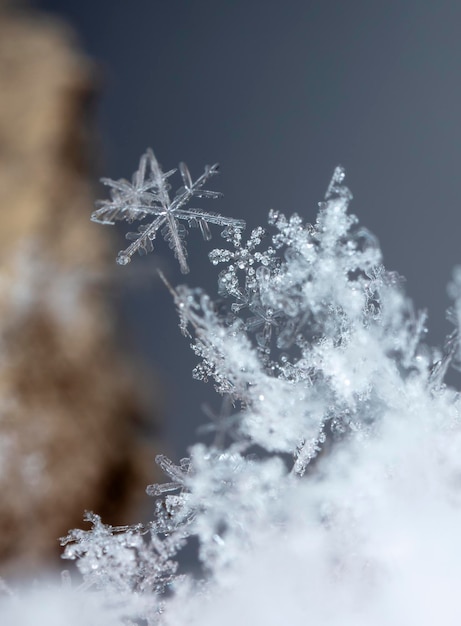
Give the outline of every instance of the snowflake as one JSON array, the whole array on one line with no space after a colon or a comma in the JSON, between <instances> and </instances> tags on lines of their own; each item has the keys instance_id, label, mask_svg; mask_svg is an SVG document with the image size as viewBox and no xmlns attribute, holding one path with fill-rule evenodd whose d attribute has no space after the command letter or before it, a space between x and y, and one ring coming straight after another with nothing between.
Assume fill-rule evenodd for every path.
<instances>
[{"instance_id":1,"label":"snowflake","mask_svg":"<svg viewBox=\"0 0 461 626\"><path fill-rule=\"evenodd\" d=\"M245 322L246 329L251 332L257 332L257 343L264 347L270 338L273 326L277 326L277 320L283 312L264 306L261 300L261 296L271 273L269 268L274 270L277 264L276 251L271 245L264 251L256 251L266 233L262 226L253 230L248 241L242 245L241 231L229 229L223 234L228 241L232 243L234 251L223 249L215 249L209 253L209 258L213 265L220 263L228 263L227 267L220 274L218 280L218 287L220 295L234 299L231 308L232 314L237 314L243 309L248 309L253 314ZM241 275L244 275L242 284Z\"/></svg>"},{"instance_id":2,"label":"snowflake","mask_svg":"<svg viewBox=\"0 0 461 626\"><path fill-rule=\"evenodd\" d=\"M139 168L133 175L131 183L124 179L116 181L109 179L102 179L103 183L110 187L111 199L97 202L98 208L91 216L92 221L112 225L117 221L125 220L129 223L150 218L149 222L139 225L137 232L127 233L126 238L133 241L125 250L118 252L117 261L120 265L127 265L135 253L145 254L153 250L153 243L159 230L179 261L181 273L188 273L187 252L185 245L186 228L179 220L185 220L189 226L199 227L205 240L211 239L210 223L241 231L245 226L245 221L237 219L224 217L217 213L209 212L194 208L186 208L187 203L194 197L215 199L223 196L219 192L202 189L209 178L218 173L219 165L206 166L203 174L194 182L185 163L178 164L183 183L171 201L169 194L170 186L167 179L177 171L173 169L164 174L152 151L148 149L140 159Z\"/></svg>"}]
</instances>

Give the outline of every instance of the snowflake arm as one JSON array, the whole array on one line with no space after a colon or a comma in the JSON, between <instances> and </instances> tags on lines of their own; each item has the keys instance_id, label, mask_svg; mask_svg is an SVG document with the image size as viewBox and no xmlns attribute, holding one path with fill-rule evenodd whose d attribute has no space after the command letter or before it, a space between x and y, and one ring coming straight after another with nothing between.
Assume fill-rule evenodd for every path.
<instances>
[{"instance_id":1,"label":"snowflake arm","mask_svg":"<svg viewBox=\"0 0 461 626\"><path fill-rule=\"evenodd\" d=\"M187 261L187 253L184 239L186 235L186 230L184 226L178 222L178 221L170 211L166 217L167 217L164 228L162 229L162 233L169 246L174 252L175 257L178 259L181 271L184 275L189 272Z\"/></svg>"},{"instance_id":2,"label":"snowflake arm","mask_svg":"<svg viewBox=\"0 0 461 626\"><path fill-rule=\"evenodd\" d=\"M246 224L244 220L226 217L214 212L208 212L193 208L191 208L184 211L179 210L175 212L178 218L188 220L192 222L195 220L199 222L203 221L226 227L231 226L238 229L244 229Z\"/></svg>"},{"instance_id":3,"label":"snowflake arm","mask_svg":"<svg viewBox=\"0 0 461 626\"><path fill-rule=\"evenodd\" d=\"M136 233L129 232L125 238L134 240L132 244L124 251L120 251L117 257L117 263L121 265L125 265L130 262L132 255L136 252L147 254L153 250L153 245L152 241L155 239L158 229L161 227L165 220L164 216L160 216L149 225L141 225Z\"/></svg>"}]
</instances>

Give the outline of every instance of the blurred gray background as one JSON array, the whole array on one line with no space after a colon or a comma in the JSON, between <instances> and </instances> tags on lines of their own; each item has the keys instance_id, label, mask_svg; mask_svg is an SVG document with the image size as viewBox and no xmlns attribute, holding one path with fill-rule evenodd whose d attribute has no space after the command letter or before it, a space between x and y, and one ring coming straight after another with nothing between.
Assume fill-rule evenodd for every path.
<instances>
[{"instance_id":1,"label":"blurred gray background","mask_svg":"<svg viewBox=\"0 0 461 626\"><path fill-rule=\"evenodd\" d=\"M453 265L461 263L459 174L461 167L461 2L441 0L316 0L130 0L35 0L35 6L65 17L78 32L85 50L98 62L102 91L98 111L102 150L101 175L117 178L131 176L145 147L151 146L166 170L186 160L194 176L200 174L205 163L221 162L222 173L211 185L226 195L206 208L246 219L249 229L263 222L270 208L299 213L312 222L335 164L344 164L354 196L352 211L380 239L386 265L406 277L409 296L429 311L430 343L440 343L451 326L445 321L446 289ZM213 289L217 269L208 267L207 252L222 242L217 227L210 245L203 243L197 230L187 237L191 271L185 280L163 241L159 241L153 258L136 259L129 268L123 293L117 297L129 352L136 352L156 369L165 392L166 427L172 455L178 458L196 438L196 426L207 421L199 409L204 400L218 409L221 403L211 387L190 379L195 358L179 332L174 307L165 288L145 269L163 266L173 284L184 282ZM146 278L129 289L136 271Z\"/></svg>"}]
</instances>

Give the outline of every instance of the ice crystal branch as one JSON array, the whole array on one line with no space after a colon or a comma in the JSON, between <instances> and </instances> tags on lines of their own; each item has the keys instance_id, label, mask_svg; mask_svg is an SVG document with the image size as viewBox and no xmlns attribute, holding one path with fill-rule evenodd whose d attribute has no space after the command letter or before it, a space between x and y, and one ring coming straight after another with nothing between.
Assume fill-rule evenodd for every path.
<instances>
[{"instance_id":1,"label":"ice crystal branch","mask_svg":"<svg viewBox=\"0 0 461 626\"><path fill-rule=\"evenodd\" d=\"M205 167L205 172L194 182L185 163L179 163L179 170L183 184L177 191L173 199L170 199L168 178L175 173L175 169L163 173L152 150L148 149L145 154L141 157L138 170L133 174L132 182L123 179L116 181L104 178L101 182L110 187L111 199L99 201L99 207L92 215L91 219L99 223L112 225L117 221L123 220L129 223L149 219L147 223L141 224L136 232L131 232L126 235L127 239L134 240L132 244L118 254L117 262L122 265L127 265L135 253L145 254L153 250L153 243L159 230L179 261L182 273L188 273L187 252L185 244L186 228L180 220L184 221L190 226L199 227L204 239L208 240L212 237L208 224L244 229L245 223L241 220L221 216L220 214L186 206L193 197L215 199L221 197L221 193L203 188L208 179L217 174L219 169L218 164Z\"/></svg>"}]
</instances>

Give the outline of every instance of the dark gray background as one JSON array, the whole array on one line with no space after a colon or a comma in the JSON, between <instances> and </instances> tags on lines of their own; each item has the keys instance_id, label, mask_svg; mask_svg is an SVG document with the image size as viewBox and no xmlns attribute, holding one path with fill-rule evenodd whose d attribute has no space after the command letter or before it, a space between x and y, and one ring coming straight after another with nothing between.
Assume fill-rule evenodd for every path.
<instances>
[{"instance_id":1,"label":"dark gray background","mask_svg":"<svg viewBox=\"0 0 461 626\"><path fill-rule=\"evenodd\" d=\"M101 174L116 178L130 176L146 146L151 146L167 170L184 159L197 176L205 163L220 162L223 174L212 182L226 197L208 208L246 219L250 228L264 221L268 208L300 213L312 221L335 164L344 164L355 199L351 210L380 238L386 265L407 277L407 289L419 307L429 308L430 342L440 342L450 326L445 322L446 288L453 265L461 262L460 236L461 102L461 3L441 0L329 0L233 1L213 0L36 0L35 5L65 16L74 25L88 53L98 61L103 86L99 114L103 154ZM120 301L128 341L160 371L166 393L167 430L175 456L194 440L196 425L203 422L199 406L206 398L219 406L218 398L202 383L191 381L190 372L195 360L179 333L172 300L161 285L153 281L144 290L131 290ZM187 238L192 272L186 279L190 285L211 285L206 253L212 246L202 244L197 231ZM162 262L174 284L184 281L163 242L159 242L155 259L135 259L137 268ZM212 242L220 246L219 228Z\"/></svg>"}]
</instances>

